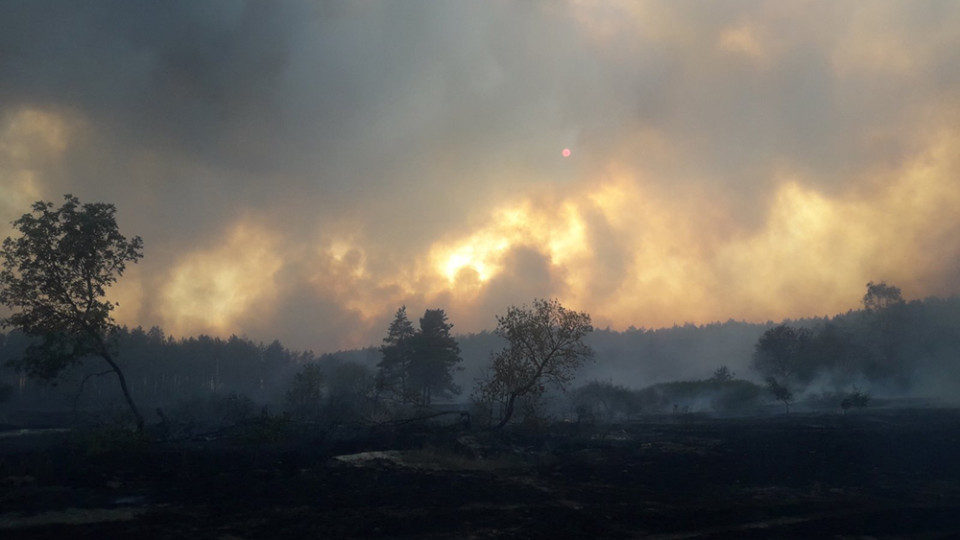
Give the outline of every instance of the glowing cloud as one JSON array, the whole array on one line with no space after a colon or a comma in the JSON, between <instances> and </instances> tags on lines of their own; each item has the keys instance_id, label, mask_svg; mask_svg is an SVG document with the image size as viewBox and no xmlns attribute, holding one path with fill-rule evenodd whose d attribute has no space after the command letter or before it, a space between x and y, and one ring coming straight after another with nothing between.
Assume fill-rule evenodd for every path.
<instances>
[{"instance_id":1,"label":"glowing cloud","mask_svg":"<svg viewBox=\"0 0 960 540\"><path fill-rule=\"evenodd\" d=\"M608 0L550 2L334 3L292 0L273 10L250 4L165 3L159 11L70 3L0 2L4 62L0 62L0 219L10 221L39 199L56 200L64 193L117 205L122 232L143 236L146 256L115 288L121 323L164 326L168 334L236 333L320 351L377 343L396 309L445 308L459 333L492 328L507 305L550 295L614 328L823 315L856 307L866 280L887 280L911 297L960 293L960 162L960 63L960 6L947 2L699 2Z\"/></svg>"},{"instance_id":2,"label":"glowing cloud","mask_svg":"<svg viewBox=\"0 0 960 540\"><path fill-rule=\"evenodd\" d=\"M621 172L596 179L563 199L528 199L493 212L488 224L463 239L438 243L432 248L431 259L450 290L457 290L467 268L476 279L468 281L472 295L456 297L456 302L474 302L504 269L505 259L519 245L544 254L561 285L553 293L594 313L602 324L659 326L685 322L706 323L736 314L751 321L837 313L856 306L866 280L885 279L922 291L921 281L938 267L939 253L931 245L934 238L944 242L953 226L949 213L960 203L960 185L950 180L960 165L953 149L957 148L957 137L946 133L935 147L890 176L871 193L829 195L805 186L803 180L787 177L779 181L763 225L753 232L730 226L730 208L723 208L722 202L693 194L645 188L642 180ZM959 241L949 239L951 252ZM468 312L467 304L456 309Z\"/></svg>"},{"instance_id":3,"label":"glowing cloud","mask_svg":"<svg viewBox=\"0 0 960 540\"><path fill-rule=\"evenodd\" d=\"M274 247L277 239L276 235L249 223L240 222L226 234L225 242L215 248L187 253L172 269L162 291L162 303L159 310L164 328L173 334L184 334L200 330L218 333L232 332L238 319L253 312L263 316L271 311L277 288L274 278L283 263Z\"/></svg>"}]
</instances>

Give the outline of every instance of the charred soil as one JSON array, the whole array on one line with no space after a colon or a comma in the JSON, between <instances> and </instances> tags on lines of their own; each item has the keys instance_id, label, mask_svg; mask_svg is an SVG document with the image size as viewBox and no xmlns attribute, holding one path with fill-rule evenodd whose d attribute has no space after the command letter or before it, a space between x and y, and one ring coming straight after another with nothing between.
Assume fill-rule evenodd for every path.
<instances>
[{"instance_id":1,"label":"charred soil","mask_svg":"<svg viewBox=\"0 0 960 540\"><path fill-rule=\"evenodd\" d=\"M268 444L234 440L94 444L60 432L32 445L11 436L0 438L0 534L4 538L225 538L599 538L810 538L814 537L937 538L960 535L960 412L947 409L890 409L847 415L831 414L729 419L714 419L680 415L601 427L560 424L535 432L518 429L497 432L445 427L364 428L346 435L299 433Z\"/></svg>"}]
</instances>

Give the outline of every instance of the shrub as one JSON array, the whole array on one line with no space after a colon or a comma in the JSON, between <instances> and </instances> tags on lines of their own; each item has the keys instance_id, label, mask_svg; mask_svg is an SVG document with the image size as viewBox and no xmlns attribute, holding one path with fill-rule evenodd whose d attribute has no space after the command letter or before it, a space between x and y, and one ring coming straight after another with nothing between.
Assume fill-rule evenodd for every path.
<instances>
[{"instance_id":1,"label":"shrub","mask_svg":"<svg viewBox=\"0 0 960 540\"><path fill-rule=\"evenodd\" d=\"M852 391L843 396L840 403L840 407L844 413L845 412L852 408L863 408L867 406L871 398L868 393L862 391L857 387L853 387Z\"/></svg>"},{"instance_id":2,"label":"shrub","mask_svg":"<svg viewBox=\"0 0 960 540\"><path fill-rule=\"evenodd\" d=\"M608 422L628 418L641 412L640 401L636 392L623 386L613 384L612 382L592 381L578 388L572 392L571 400L578 422Z\"/></svg>"}]
</instances>

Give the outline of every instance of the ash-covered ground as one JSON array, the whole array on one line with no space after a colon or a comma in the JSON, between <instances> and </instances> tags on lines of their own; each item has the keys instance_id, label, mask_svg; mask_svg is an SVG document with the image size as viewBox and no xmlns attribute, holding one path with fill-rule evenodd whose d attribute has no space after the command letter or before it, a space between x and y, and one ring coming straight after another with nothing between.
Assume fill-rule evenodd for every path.
<instances>
[{"instance_id":1,"label":"ash-covered ground","mask_svg":"<svg viewBox=\"0 0 960 540\"><path fill-rule=\"evenodd\" d=\"M728 419L673 415L605 426L566 424L492 431L449 426L352 427L324 433L288 432L270 442L234 434L208 440L160 442L98 432L7 433L0 440L0 534L5 539L28 538L363 538L946 538L960 534L960 413L956 409L871 409L850 414L804 414Z\"/></svg>"}]
</instances>

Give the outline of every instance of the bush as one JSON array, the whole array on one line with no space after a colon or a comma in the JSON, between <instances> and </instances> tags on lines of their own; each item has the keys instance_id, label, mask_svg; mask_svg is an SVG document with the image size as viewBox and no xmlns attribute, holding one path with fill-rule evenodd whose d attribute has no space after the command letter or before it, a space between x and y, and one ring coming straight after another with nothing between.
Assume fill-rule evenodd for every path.
<instances>
[{"instance_id":1,"label":"bush","mask_svg":"<svg viewBox=\"0 0 960 540\"><path fill-rule=\"evenodd\" d=\"M578 422L608 422L625 419L636 415L641 412L640 400L636 392L623 386L615 385L611 382L593 381L572 391L572 403Z\"/></svg>"},{"instance_id":2,"label":"bush","mask_svg":"<svg viewBox=\"0 0 960 540\"><path fill-rule=\"evenodd\" d=\"M757 408L762 404L763 388L756 384L742 379L714 378L708 380L690 381L677 381L657 384L637 391L637 399L645 412L664 413L681 411L692 412L713 412L721 414L743 414Z\"/></svg>"},{"instance_id":3,"label":"bush","mask_svg":"<svg viewBox=\"0 0 960 540\"><path fill-rule=\"evenodd\" d=\"M852 408L863 408L867 406L871 398L868 393L862 391L855 386L852 391L843 396L840 403L840 407L844 413L845 412Z\"/></svg>"}]
</instances>

